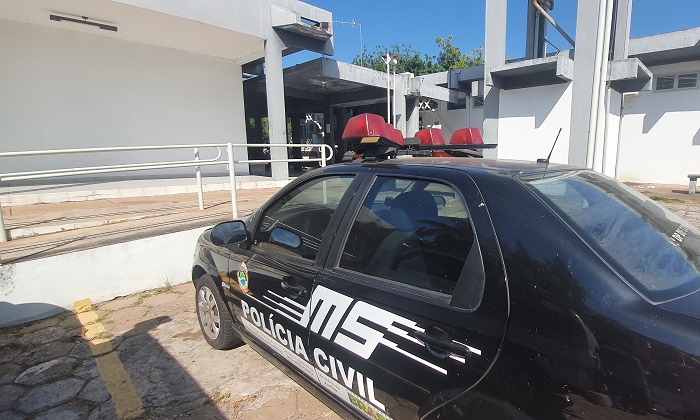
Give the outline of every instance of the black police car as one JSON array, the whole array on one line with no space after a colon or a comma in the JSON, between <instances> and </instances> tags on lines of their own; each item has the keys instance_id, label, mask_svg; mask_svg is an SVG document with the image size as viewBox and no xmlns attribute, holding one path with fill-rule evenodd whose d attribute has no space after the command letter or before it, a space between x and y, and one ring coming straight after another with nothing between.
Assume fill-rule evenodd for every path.
<instances>
[{"instance_id":1,"label":"black police car","mask_svg":"<svg viewBox=\"0 0 700 420\"><path fill-rule=\"evenodd\" d=\"M443 157L384 159L403 147L391 143L365 119L350 143L377 158L318 169L296 179L246 220L223 223L203 233L198 242L193 272L200 323L207 342L220 350L247 342L300 379L309 382L330 407L341 407L356 416L376 419L445 418L691 418L700 416L700 232L689 223L617 182L591 171L560 165Z\"/></svg>"}]
</instances>

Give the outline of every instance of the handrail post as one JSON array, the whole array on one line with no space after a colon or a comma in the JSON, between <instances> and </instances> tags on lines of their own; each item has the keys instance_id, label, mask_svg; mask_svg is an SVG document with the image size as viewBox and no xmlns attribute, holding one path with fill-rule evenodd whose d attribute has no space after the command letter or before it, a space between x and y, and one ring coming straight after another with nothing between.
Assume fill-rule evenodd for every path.
<instances>
[{"instance_id":1,"label":"handrail post","mask_svg":"<svg viewBox=\"0 0 700 420\"><path fill-rule=\"evenodd\" d=\"M326 165L326 146L324 143L320 148L321 156L321 160L320 165L321 167L325 167Z\"/></svg>"},{"instance_id":2,"label":"handrail post","mask_svg":"<svg viewBox=\"0 0 700 420\"><path fill-rule=\"evenodd\" d=\"M195 168L198 193L199 209L200 211L204 210L203 195L203 191L201 171L201 166L196 166ZM199 161L200 159L199 148L194 148L194 160Z\"/></svg>"},{"instance_id":3,"label":"handrail post","mask_svg":"<svg viewBox=\"0 0 700 420\"><path fill-rule=\"evenodd\" d=\"M231 194L232 206L232 212L234 220L238 218L238 214L237 197L236 187L235 172L234 163L233 148L232 143L227 143L227 149L229 172Z\"/></svg>"},{"instance_id":4,"label":"handrail post","mask_svg":"<svg viewBox=\"0 0 700 420\"><path fill-rule=\"evenodd\" d=\"M8 237L7 230L6 232L2 213L2 209L0 205L0 243L4 243L8 242Z\"/></svg>"}]
</instances>

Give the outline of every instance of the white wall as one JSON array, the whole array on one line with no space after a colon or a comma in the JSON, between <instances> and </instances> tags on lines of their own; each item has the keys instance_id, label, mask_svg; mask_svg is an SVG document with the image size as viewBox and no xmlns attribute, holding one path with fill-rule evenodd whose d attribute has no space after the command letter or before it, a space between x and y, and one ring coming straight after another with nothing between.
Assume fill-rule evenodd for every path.
<instances>
[{"instance_id":1,"label":"white wall","mask_svg":"<svg viewBox=\"0 0 700 420\"><path fill-rule=\"evenodd\" d=\"M700 89L693 89L653 92L641 92L637 95L625 95L620 140L620 148L617 174L621 181L648 183L688 184L687 173L700 173ZM650 68L654 75L675 74L700 70L700 61L678 65L654 67Z\"/></svg>"},{"instance_id":2,"label":"white wall","mask_svg":"<svg viewBox=\"0 0 700 420\"><path fill-rule=\"evenodd\" d=\"M0 151L144 145L238 142L245 143L245 134L241 67L232 61L169 49L43 26L0 20L0 62L3 68L0 83ZM0 172L72 166L112 164L126 162L192 159L191 151L135 153L124 157L103 154L71 157L40 158L21 161L2 159ZM226 173L223 166L215 170L203 168L204 173ZM185 169L179 173L193 174L193 169ZM211 152L202 151L203 157L212 156ZM148 172L151 177L163 173ZM179 170L168 170L169 175Z\"/></svg>"},{"instance_id":3,"label":"white wall","mask_svg":"<svg viewBox=\"0 0 700 420\"><path fill-rule=\"evenodd\" d=\"M500 91L499 145L497 150L499 159L534 160L541 158L546 158L550 151L560 128L563 129L552 154L551 161L558 163L568 163L569 135L571 100L571 83Z\"/></svg>"},{"instance_id":4,"label":"white wall","mask_svg":"<svg viewBox=\"0 0 700 420\"><path fill-rule=\"evenodd\" d=\"M448 110L447 102L438 102L437 112L433 111L420 111L421 118L423 126L433 125L435 124L440 125L446 142L449 143L453 132L459 129L469 127L476 127L483 132L483 107L473 108L473 98L467 97L467 103L465 108L461 109ZM408 133L409 137L416 133Z\"/></svg>"},{"instance_id":5,"label":"white wall","mask_svg":"<svg viewBox=\"0 0 700 420\"><path fill-rule=\"evenodd\" d=\"M71 310L75 301L89 298L94 302L100 302L137 292L170 284L175 285L191 281L192 262L197 238L206 228L189 230L45 258L0 265L0 327L11 325L51 316L65 309Z\"/></svg>"}]
</instances>

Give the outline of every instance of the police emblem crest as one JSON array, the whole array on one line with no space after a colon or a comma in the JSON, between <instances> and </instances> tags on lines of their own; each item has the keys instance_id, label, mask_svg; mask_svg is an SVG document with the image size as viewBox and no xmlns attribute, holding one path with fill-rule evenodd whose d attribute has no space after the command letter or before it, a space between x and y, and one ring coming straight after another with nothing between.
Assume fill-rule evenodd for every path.
<instances>
[{"instance_id":1,"label":"police emblem crest","mask_svg":"<svg viewBox=\"0 0 700 420\"><path fill-rule=\"evenodd\" d=\"M248 287L248 271L246 263L242 262L239 269L237 273L238 282L241 293L247 294L249 290Z\"/></svg>"}]
</instances>

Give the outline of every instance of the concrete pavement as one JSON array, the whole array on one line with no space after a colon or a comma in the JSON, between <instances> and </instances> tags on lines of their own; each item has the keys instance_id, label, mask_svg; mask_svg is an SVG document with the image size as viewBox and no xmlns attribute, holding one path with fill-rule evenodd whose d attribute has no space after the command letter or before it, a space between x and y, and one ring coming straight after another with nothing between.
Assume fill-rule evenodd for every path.
<instances>
[{"instance_id":1,"label":"concrete pavement","mask_svg":"<svg viewBox=\"0 0 700 420\"><path fill-rule=\"evenodd\" d=\"M57 255L157 235L213 225L232 218L230 191L217 191L204 193L204 210L199 211L197 193L190 193L144 197L102 199L78 202L48 203L2 207L5 226L12 241L0 245L0 262L4 264ZM246 216L277 192L280 188L240 189L237 200L240 217Z\"/></svg>"}]
</instances>

